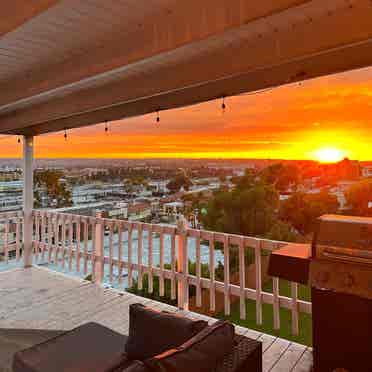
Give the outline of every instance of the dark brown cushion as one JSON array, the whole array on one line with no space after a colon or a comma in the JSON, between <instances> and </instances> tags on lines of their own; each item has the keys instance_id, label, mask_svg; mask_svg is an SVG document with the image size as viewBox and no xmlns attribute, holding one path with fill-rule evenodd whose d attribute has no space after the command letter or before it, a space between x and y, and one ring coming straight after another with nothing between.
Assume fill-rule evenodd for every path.
<instances>
[{"instance_id":1,"label":"dark brown cushion","mask_svg":"<svg viewBox=\"0 0 372 372\"><path fill-rule=\"evenodd\" d=\"M209 372L214 371L220 361L233 350L234 342L234 328L231 323L224 321L219 321L204 329L191 339L187 341L182 345L177 348L172 349L145 361L146 366L154 372Z\"/></svg>"},{"instance_id":2,"label":"dark brown cushion","mask_svg":"<svg viewBox=\"0 0 372 372\"><path fill-rule=\"evenodd\" d=\"M125 349L130 359L143 360L150 358L167 350L177 347L195 335L207 326L207 322L199 320L195 321L176 314L166 312L162 312L151 309L140 304L131 304L129 312L130 319L129 330L129 336L126 344Z\"/></svg>"},{"instance_id":3,"label":"dark brown cushion","mask_svg":"<svg viewBox=\"0 0 372 372\"><path fill-rule=\"evenodd\" d=\"M120 365L124 368L131 361L127 361L123 348L123 343L125 343L126 337L103 326L95 323L87 323L87 324L37 345L16 353L13 360L13 372L20 372L102 372L111 371Z\"/></svg>"}]
</instances>

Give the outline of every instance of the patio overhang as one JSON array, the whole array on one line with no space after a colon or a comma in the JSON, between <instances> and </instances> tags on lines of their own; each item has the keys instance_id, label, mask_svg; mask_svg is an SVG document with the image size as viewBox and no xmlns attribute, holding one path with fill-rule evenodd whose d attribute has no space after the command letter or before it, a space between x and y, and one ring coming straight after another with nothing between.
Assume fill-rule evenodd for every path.
<instances>
[{"instance_id":1,"label":"patio overhang","mask_svg":"<svg viewBox=\"0 0 372 372\"><path fill-rule=\"evenodd\" d=\"M23 23L15 18L9 22L9 32L0 34L0 133L33 135L73 128L189 105L218 98L277 86L328 74L360 68L372 65L372 2L367 0L312 0L290 0L250 2L242 0L213 0L180 2L175 0L138 0L134 2L118 1L101 2L93 0L88 2L71 3L67 1L39 1L40 7L30 8L28 15L23 14Z\"/></svg>"}]
</instances>

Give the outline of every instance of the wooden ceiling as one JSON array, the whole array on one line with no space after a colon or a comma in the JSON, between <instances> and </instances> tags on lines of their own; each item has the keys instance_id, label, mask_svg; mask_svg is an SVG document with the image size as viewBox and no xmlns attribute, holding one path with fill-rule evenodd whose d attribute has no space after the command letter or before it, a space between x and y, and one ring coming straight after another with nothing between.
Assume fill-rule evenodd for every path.
<instances>
[{"instance_id":1,"label":"wooden ceiling","mask_svg":"<svg viewBox=\"0 0 372 372\"><path fill-rule=\"evenodd\" d=\"M314 77L372 65L372 0L202 0L80 0L42 1L4 0L3 9L7 21L0 26L0 133L33 135L94 124L107 120L114 120L192 104L217 98L289 83Z\"/></svg>"}]
</instances>

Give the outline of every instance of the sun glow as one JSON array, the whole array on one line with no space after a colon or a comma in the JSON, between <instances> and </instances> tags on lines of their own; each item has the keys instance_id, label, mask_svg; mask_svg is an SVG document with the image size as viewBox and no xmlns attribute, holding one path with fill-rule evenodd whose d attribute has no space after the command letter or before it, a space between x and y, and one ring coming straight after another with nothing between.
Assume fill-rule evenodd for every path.
<instances>
[{"instance_id":1,"label":"sun glow","mask_svg":"<svg viewBox=\"0 0 372 372\"><path fill-rule=\"evenodd\" d=\"M346 156L345 152L339 149L335 148L321 148L317 150L316 150L314 154L315 159L323 163L332 163L341 161Z\"/></svg>"}]
</instances>

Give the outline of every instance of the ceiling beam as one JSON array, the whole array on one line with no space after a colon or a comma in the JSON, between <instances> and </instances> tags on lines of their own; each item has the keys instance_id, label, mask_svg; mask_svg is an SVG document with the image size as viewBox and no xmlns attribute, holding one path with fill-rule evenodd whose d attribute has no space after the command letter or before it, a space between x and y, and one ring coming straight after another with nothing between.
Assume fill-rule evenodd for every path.
<instances>
[{"instance_id":1,"label":"ceiling beam","mask_svg":"<svg viewBox=\"0 0 372 372\"><path fill-rule=\"evenodd\" d=\"M301 81L328 74L332 71L334 73L341 72L372 65L372 40L369 41L307 57L302 60L296 60L280 65L261 69L244 74L230 77L216 81L176 90L134 101L103 108L98 108L94 111L77 114L28 127L21 130L10 131L6 134L14 134L37 135L49 132L58 131L64 128L74 128L91 125L107 120L111 121L141 115L155 111L160 107L165 110L194 104L218 98L224 94L233 95L283 85L289 82Z\"/></svg>"},{"instance_id":2,"label":"ceiling beam","mask_svg":"<svg viewBox=\"0 0 372 372\"><path fill-rule=\"evenodd\" d=\"M97 76L93 81L82 81L80 85L66 88L66 91L57 91L43 102L31 101L29 107L16 107L0 116L0 132L20 133L28 131L27 127L42 128L42 132L78 126L80 118L74 121L64 119L75 117L90 117L85 121L80 121L81 125L95 124L101 120L119 119L116 113L120 111L121 117L126 117L151 112L157 108L164 109L177 107L215 98L287 83L293 81L367 66L371 65L371 54L372 25L370 18L371 4L360 1L364 6L349 8L348 3L339 1L340 7L332 13L324 12L315 17L319 9L309 5L307 11L288 11L270 19L270 27L265 34L262 30L266 27L264 19L252 22L241 28L200 42L191 44L115 71L110 75ZM188 91L196 96L173 101L169 94ZM313 69L305 61L311 61L316 67L319 59L325 65ZM121 107L113 116L109 116L112 107ZM209 91L199 95L197 90L207 86ZM278 66L290 66L293 70L284 72ZM262 74L261 71L276 71L278 75ZM99 112L107 112L105 119L95 113ZM226 89L220 88L219 82L226 83ZM241 78L248 75L252 83ZM228 81L234 81L228 90ZM137 109L140 104L144 105L142 109ZM55 124L48 127L48 122ZM59 129L55 123L60 123Z\"/></svg>"},{"instance_id":3,"label":"ceiling beam","mask_svg":"<svg viewBox=\"0 0 372 372\"><path fill-rule=\"evenodd\" d=\"M229 30L238 28L258 19L266 20L275 15L294 7L311 2L311 0L262 0L258 3L254 1L240 0L189 0L184 2L174 1L174 5L166 10L155 1L149 3L148 0L137 0L136 6L145 7L147 11L153 7L153 16L145 18L142 22L128 30L114 28L107 38L106 42L99 41L91 45L82 45L80 53L73 53L73 57L64 59L61 63L49 65L47 60L41 60L34 69L27 69L23 75L17 75L16 79L1 82L0 99L1 106L10 103L64 86L111 70L142 61L160 54L225 32ZM63 1L55 10L54 18L62 11ZM124 25L126 17L131 15L119 14ZM32 28L28 37L32 39ZM74 37L69 34L65 37Z\"/></svg>"},{"instance_id":4,"label":"ceiling beam","mask_svg":"<svg viewBox=\"0 0 372 372\"><path fill-rule=\"evenodd\" d=\"M58 2L58 0L3 0L1 3L1 12L0 33L0 37L14 30L31 19L50 8Z\"/></svg>"}]
</instances>

